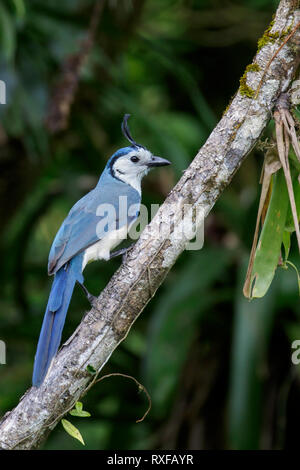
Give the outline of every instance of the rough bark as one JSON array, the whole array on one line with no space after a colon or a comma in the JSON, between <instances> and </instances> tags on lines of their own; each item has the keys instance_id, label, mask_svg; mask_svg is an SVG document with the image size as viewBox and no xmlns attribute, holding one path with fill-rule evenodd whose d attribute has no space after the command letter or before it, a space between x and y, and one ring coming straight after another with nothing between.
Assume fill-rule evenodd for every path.
<instances>
[{"instance_id":1,"label":"rough bark","mask_svg":"<svg viewBox=\"0 0 300 470\"><path fill-rule=\"evenodd\" d=\"M92 378L87 369L88 364L98 371L102 368L120 342L125 338L134 322L150 300L185 247L188 240L183 236L175 238L174 229L181 224L181 210L186 203L207 215L224 189L229 183L246 156L255 144L270 118L274 103L280 94L288 89L296 69L298 51L294 36L285 43L277 55L273 56L299 21L299 13L293 0L281 0L272 26L253 61L254 67L248 69L241 82L241 86L222 118L166 200L152 221L145 229L136 245L98 298L97 307L88 312L71 338L60 350L44 383L39 389L32 388L26 392L15 409L5 415L0 424L0 442L2 449L31 449L41 444L50 431L85 391ZM161 229L169 225L170 217L172 221L170 236ZM258 94L254 93L259 88Z\"/></svg>"}]
</instances>

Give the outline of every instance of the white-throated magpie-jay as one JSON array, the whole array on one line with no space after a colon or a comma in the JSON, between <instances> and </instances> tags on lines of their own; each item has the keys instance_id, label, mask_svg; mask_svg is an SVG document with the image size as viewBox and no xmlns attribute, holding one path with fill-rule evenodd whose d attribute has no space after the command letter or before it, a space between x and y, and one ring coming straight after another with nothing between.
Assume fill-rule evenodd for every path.
<instances>
[{"instance_id":1,"label":"white-throated magpie-jay","mask_svg":"<svg viewBox=\"0 0 300 470\"><path fill-rule=\"evenodd\" d=\"M151 168L171 164L168 160L155 156L143 146L136 143L131 136L127 122L130 115L125 115L122 125L122 132L132 145L120 149L112 155L99 179L97 186L74 205L58 231L52 245L49 256L48 269L49 275L55 275L48 301L36 352L32 382L34 386L39 386L42 382L57 351L61 340L62 331L74 287L77 282L82 286L90 300L94 297L88 293L83 284L83 270L88 262L99 259L108 260L111 256L111 250L125 238L131 226L138 216L141 197L141 181Z\"/></svg>"}]
</instances>

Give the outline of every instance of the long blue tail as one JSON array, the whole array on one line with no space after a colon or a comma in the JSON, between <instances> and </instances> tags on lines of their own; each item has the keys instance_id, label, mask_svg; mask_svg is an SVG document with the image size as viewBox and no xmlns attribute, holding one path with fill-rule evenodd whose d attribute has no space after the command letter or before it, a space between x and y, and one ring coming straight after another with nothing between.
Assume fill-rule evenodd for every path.
<instances>
[{"instance_id":1,"label":"long blue tail","mask_svg":"<svg viewBox=\"0 0 300 470\"><path fill-rule=\"evenodd\" d=\"M58 270L54 278L39 338L35 359L32 381L33 386L39 387L43 381L51 362L59 347L61 339L62 331L70 302L76 281L83 283L82 270L82 254L75 257L67 264Z\"/></svg>"}]
</instances>

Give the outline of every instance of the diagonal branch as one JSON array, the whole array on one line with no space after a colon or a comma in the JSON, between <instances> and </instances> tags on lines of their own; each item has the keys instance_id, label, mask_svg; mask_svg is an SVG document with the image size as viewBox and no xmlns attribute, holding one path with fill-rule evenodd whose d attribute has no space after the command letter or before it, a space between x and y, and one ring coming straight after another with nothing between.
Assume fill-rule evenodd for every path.
<instances>
[{"instance_id":1,"label":"diagonal branch","mask_svg":"<svg viewBox=\"0 0 300 470\"><path fill-rule=\"evenodd\" d=\"M252 66L248 66L239 89L228 109L152 221L145 229L137 243L97 300L97 306L88 312L71 338L60 350L44 383L40 388L28 390L15 409L5 415L0 424L0 444L3 449L29 449L39 446L61 418L85 392L92 378L87 369L88 364L97 370L101 370L115 349L126 336L134 322L151 299L173 265L186 246L187 240L183 233L181 237L175 235L175 230L181 223L181 213L184 205L188 204L207 215L257 140L269 121L274 104L279 95L288 89L296 69L298 48L286 41L279 53L275 54L287 35L299 21L299 11L295 11L295 0L281 0L272 26L268 33L270 39L259 49ZM171 217L171 235L160 229L168 225ZM258 97L253 98L259 85Z\"/></svg>"}]
</instances>

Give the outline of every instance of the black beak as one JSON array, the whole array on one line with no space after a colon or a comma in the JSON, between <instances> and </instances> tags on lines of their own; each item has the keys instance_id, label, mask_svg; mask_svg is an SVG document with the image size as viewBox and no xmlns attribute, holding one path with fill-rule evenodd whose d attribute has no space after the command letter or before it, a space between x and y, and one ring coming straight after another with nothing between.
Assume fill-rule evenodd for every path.
<instances>
[{"instance_id":1,"label":"black beak","mask_svg":"<svg viewBox=\"0 0 300 470\"><path fill-rule=\"evenodd\" d=\"M155 167L170 165L171 163L171 162L167 160L157 156L152 156L152 158L150 162L149 162L147 166L150 168Z\"/></svg>"}]
</instances>

